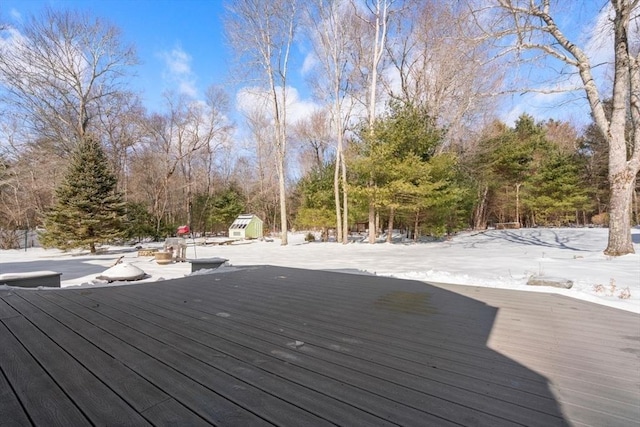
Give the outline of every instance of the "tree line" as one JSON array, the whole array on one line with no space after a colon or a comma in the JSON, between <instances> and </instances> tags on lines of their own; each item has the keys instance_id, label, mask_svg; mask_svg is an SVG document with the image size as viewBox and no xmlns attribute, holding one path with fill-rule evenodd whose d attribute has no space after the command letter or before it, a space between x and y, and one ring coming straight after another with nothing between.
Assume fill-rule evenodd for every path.
<instances>
[{"instance_id":1,"label":"tree line","mask_svg":"<svg viewBox=\"0 0 640 427\"><path fill-rule=\"evenodd\" d=\"M133 46L124 46L118 28L84 12L47 9L18 26L1 25L0 66L0 226L4 231L45 226L53 245L90 245L102 239L170 236L180 224L189 224L195 232L223 232L238 213L251 212L263 218L268 229L280 232L286 245L286 231L292 227L334 229L337 241L347 242L350 229L367 228L371 243L382 230L404 229L409 236L434 235L510 222L527 226L595 223L612 229L607 252L613 255L631 252L630 225L638 222L637 179L640 151L635 130L638 103L624 101L637 95L637 62L628 49L616 49L615 71L620 73L609 98L590 86L590 64L582 51L567 40L554 23L549 2L495 2L492 8L475 8L472 1L455 3L422 0L334 0L292 1L239 0L226 2L225 30L243 71L237 77L257 84L243 91L247 101L239 124L230 120L229 94L219 87L210 87L202 100L167 91L160 112L146 112L141 98L129 89L128 80L138 60ZM525 113L511 126L495 120L506 64L497 60L519 49L537 49L579 69L593 114L593 123L581 132L566 122L550 120L539 123ZM316 64L309 81L319 109L304 118L291 121L289 75L292 45L304 34ZM113 203L112 220L97 220L94 204L73 200L81 191L67 188L75 182L87 190L88 180L101 181L94 191ZM627 28L635 2L613 2L614 21ZM101 174L91 176L74 160L90 152ZM521 30L529 33L500 53L496 40ZM626 32L613 28L615 41L626 42ZM76 241L67 234L80 230L90 237ZM555 38L560 44L536 38L536 31ZM89 223L102 224L111 231L100 234ZM81 224L78 211L89 219Z\"/></svg>"},{"instance_id":2,"label":"tree line","mask_svg":"<svg viewBox=\"0 0 640 427\"><path fill-rule=\"evenodd\" d=\"M350 192L352 196L350 224L355 224L367 217L369 203L374 203L377 231L401 229L414 238L426 235L439 236L465 229L481 229L507 223L517 227L606 225L609 200L606 142L593 123L581 135L570 123L551 120L537 123L530 115L522 114L511 128L498 120L488 125L473 146L445 145L445 130L437 127L429 115L411 105L395 105L387 114L376 121L373 132L363 129L359 138L351 144L348 159ZM299 182L296 193L300 202L294 221L299 228L321 227L328 229L333 227L331 174L334 164L323 163ZM632 206L634 221L640 221L637 196Z\"/></svg>"}]
</instances>

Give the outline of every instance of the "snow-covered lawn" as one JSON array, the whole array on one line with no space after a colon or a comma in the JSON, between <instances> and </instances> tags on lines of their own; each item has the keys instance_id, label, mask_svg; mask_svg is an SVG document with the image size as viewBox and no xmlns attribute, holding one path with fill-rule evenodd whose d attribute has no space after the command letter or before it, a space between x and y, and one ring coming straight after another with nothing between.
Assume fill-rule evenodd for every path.
<instances>
[{"instance_id":1,"label":"snow-covered lawn","mask_svg":"<svg viewBox=\"0 0 640 427\"><path fill-rule=\"evenodd\" d=\"M595 228L566 228L554 229L539 228L514 230L493 230L461 233L448 240L428 243L353 243L346 245L332 243L304 242L304 233L291 234L288 246L281 246L279 240L242 242L221 246L188 246L187 258L223 257L230 261L222 270L250 265L266 264L299 268L332 270L383 275L415 280L521 290L526 291L557 293L622 309L640 313L640 228L633 229L633 238L636 254L613 258L602 254L607 242L607 230ZM154 281L182 277L191 273L190 263L176 263L159 266L152 257L138 257L135 248L109 247L105 254L93 255L81 251L66 252L36 248L21 250L0 251L0 273L25 272L39 270L50 270L62 272L62 287L108 285L105 281L95 279L122 256L122 261L140 267L148 276L144 281ZM544 276L573 281L572 289L527 286L526 282L531 275ZM144 248L161 247L161 243L143 244Z\"/></svg>"}]
</instances>

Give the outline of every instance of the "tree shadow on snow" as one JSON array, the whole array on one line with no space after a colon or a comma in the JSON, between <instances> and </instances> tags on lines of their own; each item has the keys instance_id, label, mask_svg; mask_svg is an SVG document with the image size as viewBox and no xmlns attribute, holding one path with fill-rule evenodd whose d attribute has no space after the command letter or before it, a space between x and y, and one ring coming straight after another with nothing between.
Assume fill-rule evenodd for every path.
<instances>
[{"instance_id":1,"label":"tree shadow on snow","mask_svg":"<svg viewBox=\"0 0 640 427\"><path fill-rule=\"evenodd\" d=\"M571 240L579 240L585 233L577 232L571 236L562 236L557 232L550 229L539 230L531 229L520 229L519 231L499 230L489 230L482 233L482 240L470 243L468 242L461 242L466 247L476 248L488 243L502 242L517 243L517 244L568 250L577 251L584 251L585 249L571 245Z\"/></svg>"}]
</instances>

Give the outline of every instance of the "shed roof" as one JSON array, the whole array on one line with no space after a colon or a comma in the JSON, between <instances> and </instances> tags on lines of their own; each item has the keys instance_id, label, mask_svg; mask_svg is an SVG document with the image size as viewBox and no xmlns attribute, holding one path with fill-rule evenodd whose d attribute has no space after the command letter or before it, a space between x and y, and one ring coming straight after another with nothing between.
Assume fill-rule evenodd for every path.
<instances>
[{"instance_id":1,"label":"shed roof","mask_svg":"<svg viewBox=\"0 0 640 427\"><path fill-rule=\"evenodd\" d=\"M232 229L243 229L247 227L252 220L256 219L261 222L262 222L256 215L250 214L242 214L237 217L234 221L229 228Z\"/></svg>"}]
</instances>

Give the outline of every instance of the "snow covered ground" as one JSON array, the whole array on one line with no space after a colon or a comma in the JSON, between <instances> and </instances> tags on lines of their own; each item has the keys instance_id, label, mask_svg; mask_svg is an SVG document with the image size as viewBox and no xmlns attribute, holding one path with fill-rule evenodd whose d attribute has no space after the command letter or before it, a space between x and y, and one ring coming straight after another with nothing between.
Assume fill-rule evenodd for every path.
<instances>
[{"instance_id":1,"label":"snow covered ground","mask_svg":"<svg viewBox=\"0 0 640 427\"><path fill-rule=\"evenodd\" d=\"M240 242L223 246L207 246L189 245L186 258L224 257L229 261L222 271L249 265L266 264L298 268L332 270L356 273L382 275L415 280L561 294L617 308L640 313L640 228L633 229L633 238L636 254L612 258L602 254L607 242L607 230L595 228L566 228L554 229L538 228L514 230L493 230L461 233L448 240L425 243L402 242L389 244L352 243L345 245L334 243L304 242L304 233L290 234L289 246L281 246L279 240ZM138 257L135 248L109 247L104 254L92 255L85 251L66 251L37 249L0 251L0 274L46 270L62 272L62 286L106 286L107 282L95 279L122 256L122 262L137 266L147 274L147 278L136 282L115 282L110 285L146 282L183 277L191 273L190 263L176 263L159 266L152 257ZM571 289L527 286L526 281L533 275L574 281ZM145 248L162 247L161 243L143 244Z\"/></svg>"}]
</instances>

